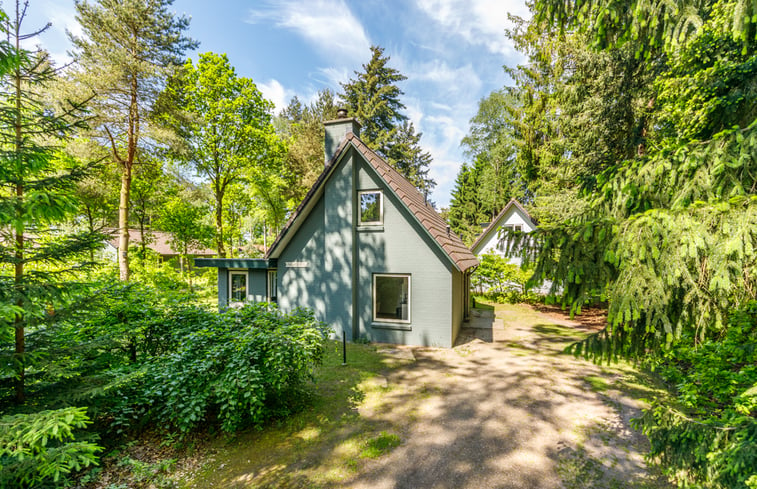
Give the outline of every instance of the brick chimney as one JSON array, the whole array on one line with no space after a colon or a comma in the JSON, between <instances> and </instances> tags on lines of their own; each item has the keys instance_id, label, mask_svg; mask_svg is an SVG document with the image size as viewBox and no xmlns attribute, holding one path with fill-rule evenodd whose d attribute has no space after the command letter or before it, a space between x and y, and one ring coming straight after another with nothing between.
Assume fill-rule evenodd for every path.
<instances>
[{"instance_id":1,"label":"brick chimney","mask_svg":"<svg viewBox=\"0 0 757 489\"><path fill-rule=\"evenodd\" d=\"M347 118L347 110L342 108L337 111L337 119L324 122L325 130L325 163L327 164L335 154L339 146L344 139L348 132L352 132L356 136L360 137L360 123L354 118Z\"/></svg>"}]
</instances>

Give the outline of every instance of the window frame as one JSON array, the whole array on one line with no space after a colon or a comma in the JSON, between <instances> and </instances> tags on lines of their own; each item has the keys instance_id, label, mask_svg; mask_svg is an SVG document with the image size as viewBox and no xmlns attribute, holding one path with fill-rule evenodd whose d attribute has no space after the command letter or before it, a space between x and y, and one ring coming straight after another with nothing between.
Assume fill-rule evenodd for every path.
<instances>
[{"instance_id":1,"label":"window frame","mask_svg":"<svg viewBox=\"0 0 757 489\"><path fill-rule=\"evenodd\" d=\"M249 274L247 270L228 270L228 304L233 306L236 305L241 305L248 302L249 282ZM238 301L234 300L233 295L233 276L244 276L244 297L242 301Z\"/></svg>"},{"instance_id":2,"label":"window frame","mask_svg":"<svg viewBox=\"0 0 757 489\"><path fill-rule=\"evenodd\" d=\"M361 227L382 226L384 222L384 202L383 191L379 189L375 189L373 190L364 190L358 191L358 208L357 225ZM362 196L366 194L379 194L379 221L373 221L363 222L362 217L363 209L362 204Z\"/></svg>"},{"instance_id":3,"label":"window frame","mask_svg":"<svg viewBox=\"0 0 757 489\"><path fill-rule=\"evenodd\" d=\"M267 286L266 293L268 302L277 303L278 301L278 282L277 284L278 277L278 273L277 269L269 269L266 274L267 278ZM276 295L271 295L271 289L275 289ZM273 276L273 281L271 280Z\"/></svg>"},{"instance_id":4,"label":"window frame","mask_svg":"<svg viewBox=\"0 0 757 489\"><path fill-rule=\"evenodd\" d=\"M372 273L372 321L376 323L411 324L412 320L412 274L406 273ZM395 319L377 318L377 288L376 283L378 277L385 278L403 278L407 279L407 303L408 311L407 315L408 319Z\"/></svg>"}]
</instances>

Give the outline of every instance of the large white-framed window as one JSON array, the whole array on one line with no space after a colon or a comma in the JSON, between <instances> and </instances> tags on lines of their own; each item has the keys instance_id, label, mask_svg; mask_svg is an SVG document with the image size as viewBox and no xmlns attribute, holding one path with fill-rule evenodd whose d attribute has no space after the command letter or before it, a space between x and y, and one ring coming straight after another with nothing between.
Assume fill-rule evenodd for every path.
<instances>
[{"instance_id":1,"label":"large white-framed window","mask_svg":"<svg viewBox=\"0 0 757 489\"><path fill-rule=\"evenodd\" d=\"M229 305L240 305L247 301L247 292L248 288L247 283L247 271L237 271L229 270Z\"/></svg>"},{"instance_id":2,"label":"large white-framed window","mask_svg":"<svg viewBox=\"0 0 757 489\"><path fill-rule=\"evenodd\" d=\"M383 224L383 193L379 190L358 191L358 203L359 207L358 226L375 226Z\"/></svg>"},{"instance_id":3,"label":"large white-framed window","mask_svg":"<svg viewBox=\"0 0 757 489\"><path fill-rule=\"evenodd\" d=\"M378 274L373 274L373 322L407 323L411 322L411 274Z\"/></svg>"},{"instance_id":4,"label":"large white-framed window","mask_svg":"<svg viewBox=\"0 0 757 489\"><path fill-rule=\"evenodd\" d=\"M276 303L278 294L277 279L277 270L268 270L267 274L268 284L268 289L267 287L268 295L268 301L271 302Z\"/></svg>"}]
</instances>

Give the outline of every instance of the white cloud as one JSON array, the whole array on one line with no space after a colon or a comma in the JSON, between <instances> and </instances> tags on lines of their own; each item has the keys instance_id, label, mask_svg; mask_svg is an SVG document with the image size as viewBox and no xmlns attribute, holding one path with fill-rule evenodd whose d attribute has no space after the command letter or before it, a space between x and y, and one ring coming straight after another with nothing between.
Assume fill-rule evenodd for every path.
<instances>
[{"instance_id":1,"label":"white cloud","mask_svg":"<svg viewBox=\"0 0 757 489\"><path fill-rule=\"evenodd\" d=\"M327 68L318 68L315 77L319 82L330 87L338 92L342 90L340 84L349 81L351 73L350 70L345 67L329 67Z\"/></svg>"},{"instance_id":2,"label":"white cloud","mask_svg":"<svg viewBox=\"0 0 757 489\"><path fill-rule=\"evenodd\" d=\"M274 112L277 113L286 107L294 94L294 92L285 88L277 79L272 79L265 83L258 82L256 85L265 98L273 102L275 106Z\"/></svg>"},{"instance_id":3,"label":"white cloud","mask_svg":"<svg viewBox=\"0 0 757 489\"><path fill-rule=\"evenodd\" d=\"M310 42L325 55L335 60L352 62L362 60L369 55L370 42L362 25L352 13L343 0L270 0L267 8L250 9L247 23L255 23L271 21L277 26L295 31Z\"/></svg>"},{"instance_id":4,"label":"white cloud","mask_svg":"<svg viewBox=\"0 0 757 489\"><path fill-rule=\"evenodd\" d=\"M458 68L451 68L446 61L435 60L418 65L413 68L413 72L408 75L408 79L413 82L424 81L430 82L437 85L437 89L441 92L463 92L467 94L478 92L481 87L482 83L471 64L464 65Z\"/></svg>"},{"instance_id":5,"label":"white cloud","mask_svg":"<svg viewBox=\"0 0 757 489\"><path fill-rule=\"evenodd\" d=\"M511 55L515 52L510 42L505 36L504 29L512 26L507 16L508 12L526 18L530 16L528 9L522 0L508 0L504 2L500 0L416 0L419 8L440 25L466 40L469 44L484 45L490 52Z\"/></svg>"}]
</instances>

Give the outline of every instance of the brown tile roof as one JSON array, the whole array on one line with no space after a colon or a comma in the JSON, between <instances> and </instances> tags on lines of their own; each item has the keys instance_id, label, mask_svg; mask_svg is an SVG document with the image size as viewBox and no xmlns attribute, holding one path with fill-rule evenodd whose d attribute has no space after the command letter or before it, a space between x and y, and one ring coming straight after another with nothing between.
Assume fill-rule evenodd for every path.
<instances>
[{"instance_id":1,"label":"brown tile roof","mask_svg":"<svg viewBox=\"0 0 757 489\"><path fill-rule=\"evenodd\" d=\"M475 250L489 235L492 231L499 227L499 222L509 210L510 208L514 206L522 212L533 224L533 220L529 214L516 199L512 198L505 206L502 210L492 221L487 228L483 231L472 245L470 249Z\"/></svg>"},{"instance_id":2,"label":"brown tile roof","mask_svg":"<svg viewBox=\"0 0 757 489\"><path fill-rule=\"evenodd\" d=\"M336 151L334 156L327 164L324 170L301 204L293 214L271 247L266 257L274 250L295 221L310 199L317 193L319 188L327 178L332 168L337 162L347 146L351 144L377 172L452 262L459 270L464 271L479 264L477 259L456 234L450 231L448 225L426 200L416 187L368 147L353 133L349 132Z\"/></svg>"},{"instance_id":3,"label":"brown tile roof","mask_svg":"<svg viewBox=\"0 0 757 489\"><path fill-rule=\"evenodd\" d=\"M146 230L145 234L147 238L147 247L161 255L166 256L178 255L170 246L170 233L153 230ZM118 248L119 244L119 230L110 228L103 231L104 233L112 238L107 240L114 248ZM217 254L215 250L207 248L192 248L188 249L190 254L200 256L213 256ZM130 245L138 245L141 241L141 232L137 229L129 229Z\"/></svg>"}]
</instances>

